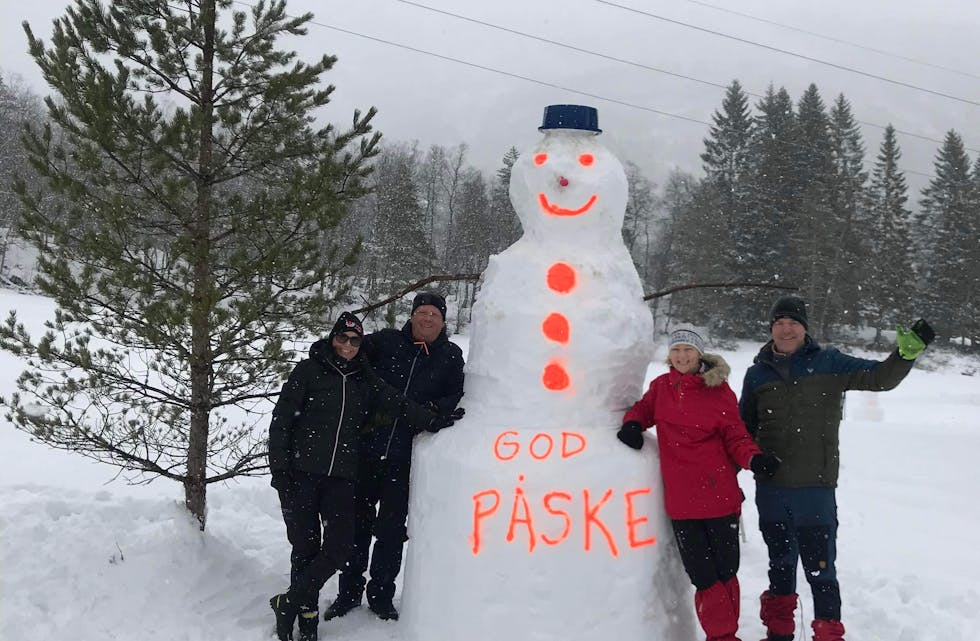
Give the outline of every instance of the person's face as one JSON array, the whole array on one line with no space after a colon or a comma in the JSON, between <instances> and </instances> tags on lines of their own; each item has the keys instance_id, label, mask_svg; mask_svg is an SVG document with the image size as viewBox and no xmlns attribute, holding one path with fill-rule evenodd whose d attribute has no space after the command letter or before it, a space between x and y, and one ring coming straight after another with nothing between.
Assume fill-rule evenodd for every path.
<instances>
[{"instance_id":1,"label":"person's face","mask_svg":"<svg viewBox=\"0 0 980 641\"><path fill-rule=\"evenodd\" d=\"M351 360L358 354L361 338L356 332L348 331L335 335L332 341L332 345L337 355L346 360Z\"/></svg>"},{"instance_id":2,"label":"person's face","mask_svg":"<svg viewBox=\"0 0 980 641\"><path fill-rule=\"evenodd\" d=\"M771 334L776 351L785 354L791 354L796 352L803 346L805 338L806 331L803 325L797 321L789 318L779 318L773 324L771 330Z\"/></svg>"},{"instance_id":3,"label":"person's face","mask_svg":"<svg viewBox=\"0 0 980 641\"><path fill-rule=\"evenodd\" d=\"M675 345L669 349L669 360L671 365L680 372L685 374L694 373L700 368L700 351L689 345Z\"/></svg>"},{"instance_id":4,"label":"person's face","mask_svg":"<svg viewBox=\"0 0 980 641\"><path fill-rule=\"evenodd\" d=\"M430 343L438 337L445 324L439 309L432 305L420 305L412 314L412 333L415 340Z\"/></svg>"}]
</instances>

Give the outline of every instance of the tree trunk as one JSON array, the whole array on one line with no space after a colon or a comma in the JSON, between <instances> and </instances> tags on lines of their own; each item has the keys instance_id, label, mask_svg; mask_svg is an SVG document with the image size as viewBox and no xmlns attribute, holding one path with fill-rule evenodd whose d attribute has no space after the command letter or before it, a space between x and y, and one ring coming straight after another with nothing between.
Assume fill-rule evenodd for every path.
<instances>
[{"instance_id":1,"label":"tree trunk","mask_svg":"<svg viewBox=\"0 0 980 641\"><path fill-rule=\"evenodd\" d=\"M190 364L191 412L187 459L187 474L184 482L186 506L197 519L203 532L206 525L206 484L212 369L210 349L210 312L211 300L209 251L213 153L212 142L213 114L213 66L215 35L215 0L205 0L201 5L201 16L204 32L200 87L200 102L201 118L198 189L195 216L190 226L193 242L193 297L191 317L191 355Z\"/></svg>"}]
</instances>

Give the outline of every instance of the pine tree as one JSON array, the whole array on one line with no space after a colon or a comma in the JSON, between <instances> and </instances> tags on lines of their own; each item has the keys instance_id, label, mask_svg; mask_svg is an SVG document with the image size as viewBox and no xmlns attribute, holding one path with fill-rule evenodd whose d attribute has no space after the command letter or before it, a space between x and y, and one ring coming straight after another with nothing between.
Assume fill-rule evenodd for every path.
<instances>
[{"instance_id":1,"label":"pine tree","mask_svg":"<svg viewBox=\"0 0 980 641\"><path fill-rule=\"evenodd\" d=\"M873 172L869 195L870 217L866 261L861 262L860 276L865 284L863 301L869 322L876 330L874 345L882 344L882 330L907 321L912 312L914 273L912 267L913 248L910 231L911 213L907 205L908 200L906 180L898 165L902 154L895 136L895 129L889 124L885 130Z\"/></svg>"},{"instance_id":2,"label":"pine tree","mask_svg":"<svg viewBox=\"0 0 980 641\"><path fill-rule=\"evenodd\" d=\"M750 196L755 218L752 229L756 233L748 239L752 242L744 262L747 277L752 281L800 285L799 257L794 254L795 247L789 243L801 208L801 192L797 152L800 137L792 99L784 88L776 92L771 85L758 104L752 147L754 162ZM759 288L743 291L745 299L744 322L735 324L750 333L769 310L773 297L771 292Z\"/></svg>"},{"instance_id":3,"label":"pine tree","mask_svg":"<svg viewBox=\"0 0 980 641\"><path fill-rule=\"evenodd\" d=\"M713 259L722 263L729 279L741 279L751 277L758 269L758 263L763 259L758 254L756 222L752 196L753 165L753 137L755 125L748 107L748 100L739 82L735 79L727 89L721 110L714 113L709 137L704 140L705 150L701 155L705 172L706 188L714 189L725 229L731 234L731 243L721 248L723 253ZM754 312L750 297L755 294L745 290L733 289L717 293L717 303L726 321L718 330L725 335L744 335L746 327L751 326L750 317Z\"/></svg>"},{"instance_id":4,"label":"pine tree","mask_svg":"<svg viewBox=\"0 0 980 641\"><path fill-rule=\"evenodd\" d=\"M928 237L921 262L924 269L925 283L924 297L929 306L929 317L935 319L940 328L937 333L950 337L964 338L964 334L971 325L969 303L976 295L975 270L971 269L971 256L975 255L977 240L980 235L980 221L972 208L974 186L969 159L959 134L951 130L947 134L934 164L935 176L923 191L917 228Z\"/></svg>"},{"instance_id":5,"label":"pine tree","mask_svg":"<svg viewBox=\"0 0 980 641\"><path fill-rule=\"evenodd\" d=\"M498 240L496 236L496 222L493 218L490 203L490 188L483 176L478 170L469 166L464 173L461 180L456 207L457 212L456 231L453 244L450 248L448 268L451 273L480 273L486 268L490 255L495 253ZM459 316L457 320L461 323L465 314L467 320L474 300L476 283L469 281L456 281L451 288L456 292L459 303Z\"/></svg>"},{"instance_id":6,"label":"pine tree","mask_svg":"<svg viewBox=\"0 0 980 641\"><path fill-rule=\"evenodd\" d=\"M720 214L720 197L714 186L706 181L694 182L687 200L680 208L674 221L671 252L670 272L679 284L699 284L729 280L730 274L725 261L719 258L731 243L726 221ZM719 313L719 291L714 289L700 288L673 293L671 316L678 320L710 327L713 334L730 335L731 328L723 314Z\"/></svg>"},{"instance_id":7,"label":"pine tree","mask_svg":"<svg viewBox=\"0 0 980 641\"><path fill-rule=\"evenodd\" d=\"M963 317L965 321L964 336L970 339L970 345L974 351L980 350L980 241L965 245L973 250L968 253L964 271L969 285L966 289L968 298L964 301ZM972 230L964 230L967 234L972 233L975 240L980 238L980 156L979 154L973 166L969 220L972 224Z\"/></svg>"},{"instance_id":8,"label":"pine tree","mask_svg":"<svg viewBox=\"0 0 980 641\"><path fill-rule=\"evenodd\" d=\"M6 400L16 425L37 439L144 475L167 477L183 484L187 509L206 527L206 485L264 469L264 430L253 429L296 355L285 343L322 331L334 300L327 281L342 268L347 257L327 248L330 231L344 218L348 202L362 194L367 159L374 154L378 136L368 137L373 112L355 114L349 131L313 127L313 112L327 104L333 87L317 88L319 79L336 61L328 55L309 65L275 46L279 36L301 36L312 16L288 17L284 2L259 3L248 12L233 10L232 0L207 0L175 6L164 2L79 0L55 23L51 46L46 46L25 23L31 54L57 97L47 100L48 115L62 133L57 139L51 127L31 130L25 139L33 164L47 180L46 191L17 186L24 205L24 234L41 251L39 286L59 307L47 333L35 342L12 314L0 333L3 347L28 358L28 368L18 381L20 393ZM52 217L41 204L49 194L65 196L63 209Z\"/></svg>"},{"instance_id":9,"label":"pine tree","mask_svg":"<svg viewBox=\"0 0 980 641\"><path fill-rule=\"evenodd\" d=\"M423 209L419 196L419 188L415 181L414 169L417 163L417 153L415 149L403 145L386 147L376 165L373 197L375 204L375 219L373 233L369 240L369 250L373 260L375 278L379 293L390 293L429 274L437 262L432 248L427 239Z\"/></svg>"},{"instance_id":10,"label":"pine tree","mask_svg":"<svg viewBox=\"0 0 980 641\"><path fill-rule=\"evenodd\" d=\"M829 240L826 271L821 284L826 302L817 315L822 335L829 336L833 327L842 324L856 325L861 320L862 288L863 276L860 267L867 255L869 234L868 208L865 187L867 175L863 168L864 147L859 128L853 117L849 103L841 93L831 109L829 123L830 150L833 164L830 185L829 202L834 228L826 229Z\"/></svg>"},{"instance_id":11,"label":"pine tree","mask_svg":"<svg viewBox=\"0 0 980 641\"><path fill-rule=\"evenodd\" d=\"M463 173L458 191L456 207L457 211L456 231L453 245L450 249L448 268L452 271L479 272L484 269L495 244L492 235L492 223L487 184L480 172L471 167Z\"/></svg>"},{"instance_id":12,"label":"pine tree","mask_svg":"<svg viewBox=\"0 0 980 641\"><path fill-rule=\"evenodd\" d=\"M812 310L811 331L826 337L830 329L827 319L834 317L837 312L834 308L835 302L828 292L829 278L835 267L833 263L841 227L841 212L835 209L833 200L834 162L830 136L830 122L823 102L815 85L811 84L798 102L798 140L794 170L799 186L799 205L791 227L790 255L795 256L800 269L795 270L796 285L800 286Z\"/></svg>"}]
</instances>

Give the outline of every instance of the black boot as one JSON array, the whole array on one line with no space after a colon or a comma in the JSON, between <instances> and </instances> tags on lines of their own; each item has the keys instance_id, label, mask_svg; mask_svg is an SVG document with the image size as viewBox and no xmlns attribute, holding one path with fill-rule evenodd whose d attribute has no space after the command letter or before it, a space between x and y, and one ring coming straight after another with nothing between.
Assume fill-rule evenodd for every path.
<instances>
[{"instance_id":1,"label":"black boot","mask_svg":"<svg viewBox=\"0 0 980 641\"><path fill-rule=\"evenodd\" d=\"M290 600L286 594L277 594L270 599L270 606L274 611L276 618L276 633L279 641L292 641L293 637L293 626L298 613L298 606Z\"/></svg>"},{"instance_id":2,"label":"black boot","mask_svg":"<svg viewBox=\"0 0 980 641\"><path fill-rule=\"evenodd\" d=\"M360 595L356 596L346 592L341 592L333 602L326 610L324 616L324 620L327 621L338 617L342 617L355 608L360 606L361 600Z\"/></svg>"},{"instance_id":3,"label":"black boot","mask_svg":"<svg viewBox=\"0 0 980 641\"><path fill-rule=\"evenodd\" d=\"M369 608L373 612L382 620L398 620L399 616L399 613L390 600L385 600L381 601L377 601L369 604Z\"/></svg>"},{"instance_id":4,"label":"black boot","mask_svg":"<svg viewBox=\"0 0 980 641\"><path fill-rule=\"evenodd\" d=\"M316 606L308 606L303 606L299 609L298 618L299 641L317 641L317 634L319 615Z\"/></svg>"}]
</instances>

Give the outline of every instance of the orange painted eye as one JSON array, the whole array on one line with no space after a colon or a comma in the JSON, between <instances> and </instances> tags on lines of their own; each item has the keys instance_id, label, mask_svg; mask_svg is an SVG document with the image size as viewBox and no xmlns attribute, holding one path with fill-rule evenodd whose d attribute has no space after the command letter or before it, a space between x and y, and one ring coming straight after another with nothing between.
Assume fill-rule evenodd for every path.
<instances>
[{"instance_id":1,"label":"orange painted eye","mask_svg":"<svg viewBox=\"0 0 980 641\"><path fill-rule=\"evenodd\" d=\"M587 167L592 165L594 162L594 155L586 153L580 155L578 161L579 159L580 164Z\"/></svg>"},{"instance_id":2,"label":"orange painted eye","mask_svg":"<svg viewBox=\"0 0 980 641\"><path fill-rule=\"evenodd\" d=\"M540 153L534 156L534 163L539 166L544 164L548 160L548 155L545 153Z\"/></svg>"}]
</instances>

